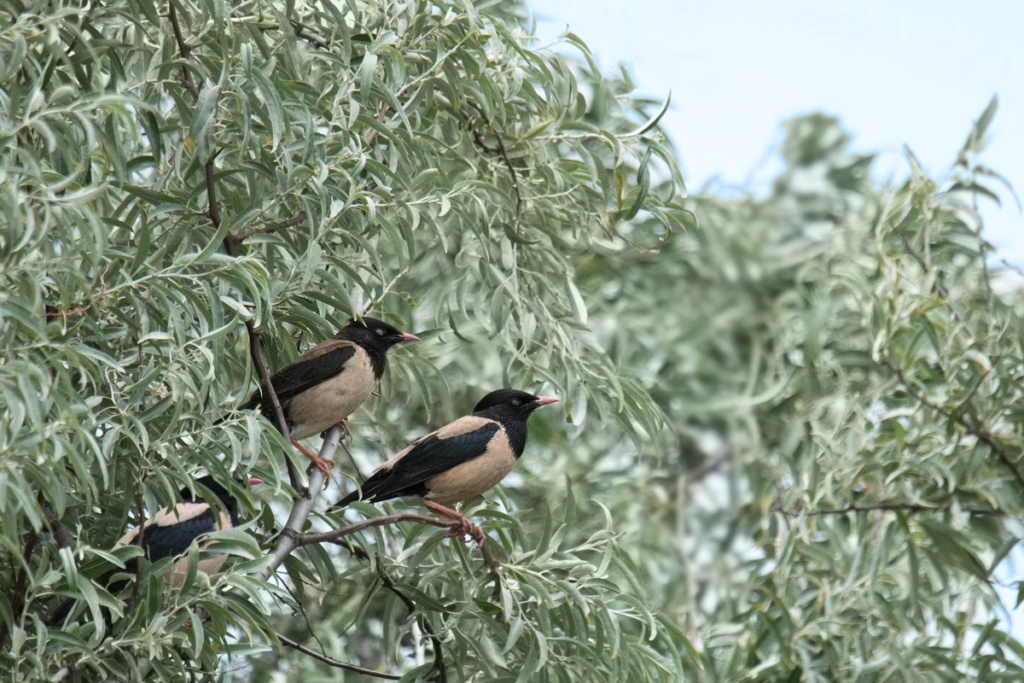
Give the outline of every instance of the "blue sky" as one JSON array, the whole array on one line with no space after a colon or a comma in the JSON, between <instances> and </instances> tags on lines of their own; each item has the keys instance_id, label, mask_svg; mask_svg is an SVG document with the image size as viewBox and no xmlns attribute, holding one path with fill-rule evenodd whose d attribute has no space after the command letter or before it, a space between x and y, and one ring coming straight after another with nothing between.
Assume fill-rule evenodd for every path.
<instances>
[{"instance_id":1,"label":"blue sky","mask_svg":"<svg viewBox=\"0 0 1024 683\"><path fill-rule=\"evenodd\" d=\"M621 62L628 67L640 93L663 98L671 90L673 102L662 123L676 144L690 191L697 191L707 182L720 194L738 187L762 196L782 166L778 153L785 120L817 109L837 116L853 137L852 151L880 153L875 169L875 179L899 181L909 173L901 148L907 143L932 177L945 177L973 122L996 93L1001 101L982 162L1006 177L1018 192L1024 192L1024 2L921 0L896 2L787 0L771 3L746 0L692 2L683 0L527 0L536 18L539 43L573 54L573 47L555 45L567 27L589 45L599 65L607 72ZM986 237L1000 249L994 257L1024 267L1024 219L1007 189L989 185L1003 196L1002 209L982 199ZM1019 547L996 573L1003 583L1020 577L1024 554ZM1024 609L1010 615L1013 635L1024 640ZM1008 607L1013 607L1017 590L1005 587L999 591Z\"/></svg>"},{"instance_id":2,"label":"blue sky","mask_svg":"<svg viewBox=\"0 0 1024 683\"><path fill-rule=\"evenodd\" d=\"M628 66L641 94L663 97L671 90L674 103L663 121L678 149L691 192L711 181L719 193L738 187L761 195L782 166L777 154L784 120L818 109L837 116L854 137L852 151L881 153L874 172L877 179L900 179L908 173L901 146L908 144L934 178L946 175L973 122L996 93L1001 101L983 163L1006 176L1019 192L1024 190L1024 2L918 0L898 2L785 0L773 3L752 1L588 0L528 0L542 46L555 43L567 26L589 45L606 73L621 62ZM1003 197L1003 208L982 200L987 237L1001 249L997 256L1024 267L1024 220L1008 191L995 187Z\"/></svg>"}]
</instances>

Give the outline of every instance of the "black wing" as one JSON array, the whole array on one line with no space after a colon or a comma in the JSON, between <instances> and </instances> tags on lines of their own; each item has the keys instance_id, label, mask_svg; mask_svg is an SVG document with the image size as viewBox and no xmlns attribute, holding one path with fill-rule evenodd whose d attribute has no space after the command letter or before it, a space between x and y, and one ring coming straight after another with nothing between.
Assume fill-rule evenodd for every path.
<instances>
[{"instance_id":1,"label":"black wing","mask_svg":"<svg viewBox=\"0 0 1024 683\"><path fill-rule=\"evenodd\" d=\"M271 382L278 399L282 404L305 391L343 372L349 360L355 355L356 347L350 344L345 344L320 355L293 363L271 377ZM262 392L258 388L240 409L253 409L262 402Z\"/></svg>"},{"instance_id":2,"label":"black wing","mask_svg":"<svg viewBox=\"0 0 1024 683\"><path fill-rule=\"evenodd\" d=\"M193 518L164 526L151 524L144 529L142 536L142 545L146 556L150 561L154 562L167 557L173 557L184 553L189 547L194 539L203 533L210 533L216 530L216 521L214 512L211 508ZM138 540L137 536L133 542L137 544Z\"/></svg>"},{"instance_id":3,"label":"black wing","mask_svg":"<svg viewBox=\"0 0 1024 683\"><path fill-rule=\"evenodd\" d=\"M389 469L381 469L374 473L361 487L362 499L375 503L392 498L425 493L423 483L430 478L482 455L486 450L491 440L501 427L497 422L490 422L472 431L440 438L434 432L414 444L410 450ZM343 506L360 499L359 491L354 491L339 502L337 506Z\"/></svg>"}]
</instances>

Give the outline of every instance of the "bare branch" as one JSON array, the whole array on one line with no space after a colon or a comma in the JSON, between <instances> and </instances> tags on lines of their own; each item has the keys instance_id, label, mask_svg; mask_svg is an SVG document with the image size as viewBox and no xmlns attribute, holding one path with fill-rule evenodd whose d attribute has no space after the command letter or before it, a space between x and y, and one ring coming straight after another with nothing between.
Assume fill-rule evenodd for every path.
<instances>
[{"instance_id":1,"label":"bare branch","mask_svg":"<svg viewBox=\"0 0 1024 683\"><path fill-rule=\"evenodd\" d=\"M296 539L297 546L302 546L324 542L332 542L336 540L353 534L368 528L393 524L406 521L417 522L444 528L451 528L459 525L457 521L442 519L426 515L411 513L398 514L371 518L326 532L314 534L303 534Z\"/></svg>"},{"instance_id":2,"label":"bare branch","mask_svg":"<svg viewBox=\"0 0 1024 683\"><path fill-rule=\"evenodd\" d=\"M853 512L888 511L900 511L912 514L931 512L947 512L953 508L946 506L934 506L919 504L884 501L876 503L860 505L852 504L839 508L806 509L799 506L789 509L774 506L770 510L792 517L831 515L839 515ZM989 508L979 508L967 507L960 510L974 515L1009 516L1006 512Z\"/></svg>"},{"instance_id":3,"label":"bare branch","mask_svg":"<svg viewBox=\"0 0 1024 683\"><path fill-rule=\"evenodd\" d=\"M272 553L273 559L270 565L258 575L259 579L266 580L295 548L300 547L298 542L303 536L301 530L312 509L315 500L325 481L325 474L320 469L313 469L309 479L309 485L304 496L294 502L287 523L281 532L278 544ZM341 429L333 426L328 432L319 453L320 459L332 459L335 451L343 436Z\"/></svg>"},{"instance_id":4,"label":"bare branch","mask_svg":"<svg viewBox=\"0 0 1024 683\"><path fill-rule=\"evenodd\" d=\"M370 676L387 680L400 680L402 676L380 672L330 658L306 647L280 634L275 634L279 641L283 644L330 666Z\"/></svg>"}]
</instances>

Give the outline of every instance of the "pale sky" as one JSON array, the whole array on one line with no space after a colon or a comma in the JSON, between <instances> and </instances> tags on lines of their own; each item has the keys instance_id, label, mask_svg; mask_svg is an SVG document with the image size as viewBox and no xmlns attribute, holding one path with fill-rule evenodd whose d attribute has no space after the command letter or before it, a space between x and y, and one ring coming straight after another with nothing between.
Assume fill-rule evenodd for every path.
<instances>
[{"instance_id":1,"label":"pale sky","mask_svg":"<svg viewBox=\"0 0 1024 683\"><path fill-rule=\"evenodd\" d=\"M655 0L526 0L537 21L538 44L579 56L570 45L556 45L567 28L589 45L603 71L610 72L620 61L628 67L640 94L664 98L671 89L672 106L662 122L678 149L689 190L696 193L708 181L719 194L738 187L762 197L782 165L778 155L784 120L819 109L838 117L853 138L851 151L881 153L875 167L875 179L900 181L909 173L901 148L907 143L932 177L945 177L972 124L995 93L1001 101L981 163L1005 176L1020 193L1024 188L1024 2L928 0L894 2L834 0L729 1ZM987 238L1000 249L994 257L1024 267L1024 219L1009 191L991 181L988 186L1002 195L1002 209L985 199L980 200ZM1024 561L1020 546L996 573L1003 584L1019 578ZM1011 614L1011 631L1024 640L1024 608ZM1007 608L1015 603L1015 587L998 588Z\"/></svg>"},{"instance_id":2,"label":"pale sky","mask_svg":"<svg viewBox=\"0 0 1024 683\"><path fill-rule=\"evenodd\" d=\"M1024 189L1024 2L921 0L899 2L792 0L771 3L752 0L705 2L658 0L528 0L542 46L555 43L567 26L590 46L601 68L609 73L620 61L628 67L640 93L663 98L671 89L673 103L662 122L677 146L689 190L694 193L710 180L719 193L737 187L762 195L781 166L777 151L783 135L782 121L818 109L837 116L853 136L852 151L881 153L874 170L876 179L901 179L908 173L901 146L907 143L933 177L945 177L973 122L996 93L1001 101L982 163L1007 177L1019 193ZM996 183L989 183L1003 198L1003 209L981 199L988 239L1003 250L996 256L1024 266L1024 221L1011 194ZM565 45L554 48L572 54L575 48Z\"/></svg>"}]
</instances>

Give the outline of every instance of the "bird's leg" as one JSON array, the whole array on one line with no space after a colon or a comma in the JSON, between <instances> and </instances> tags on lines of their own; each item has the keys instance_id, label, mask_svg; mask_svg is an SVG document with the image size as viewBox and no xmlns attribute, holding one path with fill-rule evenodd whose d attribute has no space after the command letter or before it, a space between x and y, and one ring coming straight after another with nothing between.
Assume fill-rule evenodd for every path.
<instances>
[{"instance_id":1,"label":"bird's leg","mask_svg":"<svg viewBox=\"0 0 1024 683\"><path fill-rule=\"evenodd\" d=\"M314 467L323 472L325 476L324 488L326 488L330 482L331 477L330 470L334 465L334 461L324 458L320 458L316 455L307 449L300 443L296 440L292 438L291 443L311 461L309 466L306 471L307 475L310 475Z\"/></svg>"},{"instance_id":2,"label":"bird's leg","mask_svg":"<svg viewBox=\"0 0 1024 683\"><path fill-rule=\"evenodd\" d=\"M337 427L341 430L343 439L348 439L352 436L347 417L341 421L335 425Z\"/></svg>"},{"instance_id":3,"label":"bird's leg","mask_svg":"<svg viewBox=\"0 0 1024 683\"><path fill-rule=\"evenodd\" d=\"M477 541L477 549L481 549L485 541L486 537L480 527L470 522L466 516L456 511L432 501L426 499L422 499L423 504L430 510L446 518L459 523L452 527L449 533L449 537L453 538L457 537L463 540L467 534Z\"/></svg>"}]
</instances>

